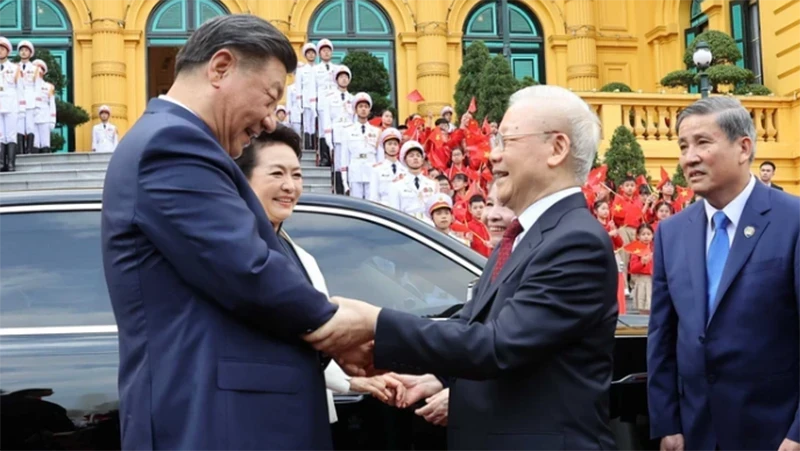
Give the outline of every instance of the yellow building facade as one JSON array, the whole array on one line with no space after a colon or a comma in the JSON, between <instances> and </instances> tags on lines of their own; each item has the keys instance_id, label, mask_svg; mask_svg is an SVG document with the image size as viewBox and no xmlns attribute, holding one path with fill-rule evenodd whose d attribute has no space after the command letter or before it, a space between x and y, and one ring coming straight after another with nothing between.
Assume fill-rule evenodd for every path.
<instances>
[{"instance_id":1,"label":"yellow building facade","mask_svg":"<svg viewBox=\"0 0 800 451\"><path fill-rule=\"evenodd\" d=\"M777 164L776 182L800 194L800 1L791 0L0 0L0 32L15 44L25 38L49 50L59 59L70 82L62 96L91 112L94 123L99 105L107 104L114 110L112 120L123 134L143 112L149 99L167 90L172 80L174 57L191 32L214 15L248 13L264 17L285 33L298 51L305 42L328 38L335 44L334 60L340 60L349 50L368 50L382 61L390 72L393 100L401 119L413 112L438 114L442 106L454 103L452 97L465 47L475 40L484 40L493 54L506 54L518 79L528 74L542 83L564 85L581 95L597 112L603 123L603 152L616 126L625 124L633 130L645 150L649 172L655 175L662 164L671 174L677 155L674 119L680 109L700 96L663 89L658 80L671 71L685 68L682 57L690 38L707 29L731 33L745 56L739 64L750 69L775 95L741 97L744 104L753 114L759 135L756 164L766 158ZM74 148L82 152L91 148L91 123L74 131ZM633 93L597 93L604 84L621 81L633 88ZM409 103L405 96L416 88L427 99L421 103ZM626 121L632 113L638 120Z\"/></svg>"}]
</instances>

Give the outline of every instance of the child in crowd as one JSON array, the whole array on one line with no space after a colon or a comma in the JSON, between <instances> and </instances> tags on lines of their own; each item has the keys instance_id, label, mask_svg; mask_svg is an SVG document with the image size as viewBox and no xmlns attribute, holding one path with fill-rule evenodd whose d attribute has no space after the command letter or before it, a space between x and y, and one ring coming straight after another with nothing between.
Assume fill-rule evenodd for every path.
<instances>
[{"instance_id":1,"label":"child in crowd","mask_svg":"<svg viewBox=\"0 0 800 451\"><path fill-rule=\"evenodd\" d=\"M669 202L665 201L659 201L655 206L653 210L654 212L655 218L652 224L653 232L657 231L658 224L669 217L674 213L673 209L673 205Z\"/></svg>"},{"instance_id":2,"label":"child in crowd","mask_svg":"<svg viewBox=\"0 0 800 451\"><path fill-rule=\"evenodd\" d=\"M624 243L614 222L611 218L609 204L607 200L597 200L593 206L593 212L595 216L607 232L608 232L613 244L615 251L622 247Z\"/></svg>"},{"instance_id":3,"label":"child in crowd","mask_svg":"<svg viewBox=\"0 0 800 451\"><path fill-rule=\"evenodd\" d=\"M437 193L429 200L427 208L428 216L436 229L450 236L465 245L470 246L472 235L466 227L459 224L459 227L455 227L454 219L452 211L453 205L450 197L442 193Z\"/></svg>"},{"instance_id":4,"label":"child in crowd","mask_svg":"<svg viewBox=\"0 0 800 451\"><path fill-rule=\"evenodd\" d=\"M631 254L629 266L629 271L633 288L633 295L634 307L642 314L649 314L651 305L653 264L652 258L653 254L653 247L652 242L654 234L651 226L643 222L639 227L637 231L637 240L643 244L648 248L640 252Z\"/></svg>"}]
</instances>

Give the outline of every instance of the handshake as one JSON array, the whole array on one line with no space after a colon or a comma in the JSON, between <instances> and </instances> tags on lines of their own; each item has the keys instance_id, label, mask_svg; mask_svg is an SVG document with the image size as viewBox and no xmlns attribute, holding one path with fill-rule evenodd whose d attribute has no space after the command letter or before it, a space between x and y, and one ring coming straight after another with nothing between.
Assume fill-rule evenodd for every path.
<instances>
[{"instance_id":1,"label":"handshake","mask_svg":"<svg viewBox=\"0 0 800 451\"><path fill-rule=\"evenodd\" d=\"M317 330L303 337L310 344L319 351L325 353L334 358L343 370L351 376L372 376L378 374L373 365L373 357L374 337L379 313L381 309L364 302L341 297L332 297L330 301L339 306L337 311L331 319Z\"/></svg>"},{"instance_id":2,"label":"handshake","mask_svg":"<svg viewBox=\"0 0 800 451\"><path fill-rule=\"evenodd\" d=\"M424 398L427 404L414 412L434 425L447 425L449 392L434 375L415 376L381 372L375 369L373 356L374 340L378 317L381 309L361 301L340 297L332 297L331 301L339 306L337 311L331 319L317 330L303 337L309 343L316 349L333 357L344 371L351 376L350 383L350 391L367 393L387 404L400 408L410 407Z\"/></svg>"}]
</instances>

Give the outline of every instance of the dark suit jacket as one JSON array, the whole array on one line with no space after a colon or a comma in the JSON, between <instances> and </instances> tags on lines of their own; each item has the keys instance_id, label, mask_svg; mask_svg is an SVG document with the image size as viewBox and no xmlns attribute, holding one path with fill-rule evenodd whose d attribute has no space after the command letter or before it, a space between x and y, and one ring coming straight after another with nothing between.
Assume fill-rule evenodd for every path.
<instances>
[{"instance_id":1,"label":"dark suit jacket","mask_svg":"<svg viewBox=\"0 0 800 451\"><path fill-rule=\"evenodd\" d=\"M647 355L650 422L653 439L682 432L687 449L777 449L785 437L798 441L798 395L800 376L798 372L800 285L800 199L757 182L743 211L718 289L716 305L710 316L707 311L706 248L707 219L703 202L697 202L679 214L660 223L655 240L653 294ZM745 229L753 233L748 238Z\"/></svg>"},{"instance_id":2,"label":"dark suit jacket","mask_svg":"<svg viewBox=\"0 0 800 451\"><path fill-rule=\"evenodd\" d=\"M773 183L770 186L775 189L782 191L785 190L782 187Z\"/></svg>"},{"instance_id":3,"label":"dark suit jacket","mask_svg":"<svg viewBox=\"0 0 800 451\"><path fill-rule=\"evenodd\" d=\"M120 356L119 384L122 449L314 449L331 447L324 381L318 354L298 336L323 324L334 314L336 308L314 289L299 270L281 251L282 247L262 207L240 170L201 120L183 107L156 98L119 144L109 164L103 196L102 249L106 279L119 330Z\"/></svg>"},{"instance_id":4,"label":"dark suit jacket","mask_svg":"<svg viewBox=\"0 0 800 451\"><path fill-rule=\"evenodd\" d=\"M456 317L443 321L433 321L386 309L380 313L376 331L375 360L376 367L414 374L429 373L457 379L451 384L448 427L448 446L453 449L611 449L616 446L609 426L609 395L612 372L612 356L617 318L617 267L608 233L588 211L584 197L577 193L561 200L545 212L524 236L494 283L489 280L498 253L493 254L477 286L474 297Z\"/></svg>"}]
</instances>

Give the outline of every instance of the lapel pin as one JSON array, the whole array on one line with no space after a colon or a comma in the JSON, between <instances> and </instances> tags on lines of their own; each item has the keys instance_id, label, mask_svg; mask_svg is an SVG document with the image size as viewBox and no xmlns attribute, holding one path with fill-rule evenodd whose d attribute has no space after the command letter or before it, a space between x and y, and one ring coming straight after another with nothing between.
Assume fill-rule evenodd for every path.
<instances>
[{"instance_id":1,"label":"lapel pin","mask_svg":"<svg viewBox=\"0 0 800 451\"><path fill-rule=\"evenodd\" d=\"M749 238L753 236L755 232L755 228L751 226L747 226L744 230L744 236L747 238Z\"/></svg>"}]
</instances>

